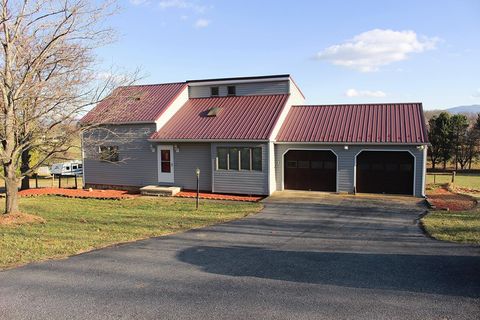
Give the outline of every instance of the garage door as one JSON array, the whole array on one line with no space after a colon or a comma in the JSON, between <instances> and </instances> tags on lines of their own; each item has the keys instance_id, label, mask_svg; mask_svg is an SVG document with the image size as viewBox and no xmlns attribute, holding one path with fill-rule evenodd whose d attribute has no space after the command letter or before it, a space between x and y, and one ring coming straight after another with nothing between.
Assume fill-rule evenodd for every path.
<instances>
[{"instance_id":1,"label":"garage door","mask_svg":"<svg viewBox=\"0 0 480 320\"><path fill-rule=\"evenodd\" d=\"M356 186L357 192L364 193L404 194L409 195L413 195L414 167L414 158L409 152L377 151L363 151L357 156L356 179Z\"/></svg>"},{"instance_id":2,"label":"garage door","mask_svg":"<svg viewBox=\"0 0 480 320\"><path fill-rule=\"evenodd\" d=\"M285 154L284 161L284 189L302 190L327 191L336 192L336 156L333 152L329 151L292 150L290 150Z\"/></svg>"}]
</instances>

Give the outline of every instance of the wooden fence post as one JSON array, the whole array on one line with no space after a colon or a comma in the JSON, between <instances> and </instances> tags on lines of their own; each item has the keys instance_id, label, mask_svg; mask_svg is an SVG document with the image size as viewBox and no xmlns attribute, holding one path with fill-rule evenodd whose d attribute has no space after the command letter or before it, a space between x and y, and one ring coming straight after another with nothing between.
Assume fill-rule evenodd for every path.
<instances>
[{"instance_id":1,"label":"wooden fence post","mask_svg":"<svg viewBox=\"0 0 480 320\"><path fill-rule=\"evenodd\" d=\"M58 188L61 188L61 175L58 175Z\"/></svg>"},{"instance_id":2,"label":"wooden fence post","mask_svg":"<svg viewBox=\"0 0 480 320\"><path fill-rule=\"evenodd\" d=\"M452 175L451 183L454 184L455 181L456 171L454 171L453 170Z\"/></svg>"}]
</instances>

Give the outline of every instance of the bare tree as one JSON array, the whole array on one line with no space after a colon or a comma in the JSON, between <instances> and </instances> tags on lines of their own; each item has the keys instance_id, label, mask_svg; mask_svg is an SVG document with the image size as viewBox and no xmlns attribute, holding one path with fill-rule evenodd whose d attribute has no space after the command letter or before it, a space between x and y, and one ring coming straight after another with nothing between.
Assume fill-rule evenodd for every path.
<instances>
[{"instance_id":1,"label":"bare tree","mask_svg":"<svg viewBox=\"0 0 480 320\"><path fill-rule=\"evenodd\" d=\"M100 79L94 50L112 40L112 30L104 26L105 17L116 11L114 0L100 3L86 0L0 0L0 135L1 142L0 153L0 162L4 169L0 176L5 181L6 193L5 214L18 212L18 186L23 176L30 174L49 159L72 148L72 137L77 136L89 126L100 125L100 122L78 126L77 121L90 107L99 102L112 92L119 82L127 83L136 79L127 76L120 81L114 75ZM38 149L40 156L36 163L20 171L22 153ZM106 123L112 114L106 113L102 119Z\"/></svg>"}]
</instances>

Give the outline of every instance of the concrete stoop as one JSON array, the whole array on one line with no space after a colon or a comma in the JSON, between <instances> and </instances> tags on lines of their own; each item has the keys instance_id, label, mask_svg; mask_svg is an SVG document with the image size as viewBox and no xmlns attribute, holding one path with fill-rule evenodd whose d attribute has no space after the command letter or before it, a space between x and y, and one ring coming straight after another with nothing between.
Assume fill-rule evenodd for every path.
<instances>
[{"instance_id":1,"label":"concrete stoop","mask_svg":"<svg viewBox=\"0 0 480 320\"><path fill-rule=\"evenodd\" d=\"M140 188L140 192L142 195L155 196L173 196L182 190L181 189L180 187L172 186L164 186L150 185Z\"/></svg>"}]
</instances>

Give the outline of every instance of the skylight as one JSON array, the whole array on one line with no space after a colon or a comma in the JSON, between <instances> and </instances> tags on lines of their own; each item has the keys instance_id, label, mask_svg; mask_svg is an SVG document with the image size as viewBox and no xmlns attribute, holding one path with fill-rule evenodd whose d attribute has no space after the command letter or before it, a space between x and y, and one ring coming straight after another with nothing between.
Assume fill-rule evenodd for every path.
<instances>
[{"instance_id":1,"label":"skylight","mask_svg":"<svg viewBox=\"0 0 480 320\"><path fill-rule=\"evenodd\" d=\"M209 117L213 117L217 116L218 112L219 113L221 109L221 107L213 107L208 110L207 115Z\"/></svg>"}]
</instances>

